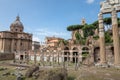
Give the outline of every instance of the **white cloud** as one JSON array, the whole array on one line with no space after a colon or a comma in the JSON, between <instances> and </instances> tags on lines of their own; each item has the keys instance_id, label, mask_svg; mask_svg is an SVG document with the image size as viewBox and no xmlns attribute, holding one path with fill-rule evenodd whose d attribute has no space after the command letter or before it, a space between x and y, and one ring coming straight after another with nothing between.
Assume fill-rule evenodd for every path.
<instances>
[{"instance_id":1,"label":"white cloud","mask_svg":"<svg viewBox=\"0 0 120 80\"><path fill-rule=\"evenodd\" d=\"M9 29L8 27L4 27L4 26L0 24L0 31L10 30Z\"/></svg>"},{"instance_id":2,"label":"white cloud","mask_svg":"<svg viewBox=\"0 0 120 80\"><path fill-rule=\"evenodd\" d=\"M51 36L59 37L67 39L70 37L70 33L68 32L64 32L60 31L56 32L58 31L53 31L49 29L45 28L40 28L42 29L35 29L27 31L30 32L33 34L33 39L31 40L35 41L44 42L46 36L53 37Z\"/></svg>"},{"instance_id":3,"label":"white cloud","mask_svg":"<svg viewBox=\"0 0 120 80\"><path fill-rule=\"evenodd\" d=\"M90 4L94 2L96 0L87 0L87 3Z\"/></svg>"},{"instance_id":4,"label":"white cloud","mask_svg":"<svg viewBox=\"0 0 120 80\"><path fill-rule=\"evenodd\" d=\"M38 37L33 35L33 41L38 41L39 43L40 39Z\"/></svg>"},{"instance_id":5,"label":"white cloud","mask_svg":"<svg viewBox=\"0 0 120 80\"><path fill-rule=\"evenodd\" d=\"M47 29L39 29L35 30L33 34L41 36L67 36L68 34L64 32L60 32L50 31Z\"/></svg>"}]
</instances>

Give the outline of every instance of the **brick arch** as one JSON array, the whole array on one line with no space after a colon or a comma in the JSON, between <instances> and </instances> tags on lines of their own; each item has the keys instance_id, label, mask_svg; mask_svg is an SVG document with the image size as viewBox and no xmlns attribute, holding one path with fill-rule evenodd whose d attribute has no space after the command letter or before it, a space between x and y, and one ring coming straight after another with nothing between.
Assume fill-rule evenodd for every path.
<instances>
[{"instance_id":1,"label":"brick arch","mask_svg":"<svg viewBox=\"0 0 120 80\"><path fill-rule=\"evenodd\" d=\"M82 57L82 61L86 61L87 58L90 54L89 49L90 51L90 47L86 46L82 46L81 48L82 54L81 52Z\"/></svg>"},{"instance_id":2,"label":"brick arch","mask_svg":"<svg viewBox=\"0 0 120 80\"><path fill-rule=\"evenodd\" d=\"M70 56L69 58L70 54L70 50L69 52L70 48L67 46L65 46L64 49L64 55L63 53L64 57L64 60L65 62L70 60Z\"/></svg>"},{"instance_id":3,"label":"brick arch","mask_svg":"<svg viewBox=\"0 0 120 80\"><path fill-rule=\"evenodd\" d=\"M83 50L83 48L86 48L90 50L90 46L81 46L81 50Z\"/></svg>"},{"instance_id":4,"label":"brick arch","mask_svg":"<svg viewBox=\"0 0 120 80\"><path fill-rule=\"evenodd\" d=\"M73 63L77 63L78 61L79 50L77 46L73 46L75 47L72 47L72 54L73 58L72 56L72 61Z\"/></svg>"},{"instance_id":5,"label":"brick arch","mask_svg":"<svg viewBox=\"0 0 120 80\"><path fill-rule=\"evenodd\" d=\"M63 49L64 51L66 47L67 48L70 50L70 47L69 46L64 46Z\"/></svg>"},{"instance_id":6,"label":"brick arch","mask_svg":"<svg viewBox=\"0 0 120 80\"><path fill-rule=\"evenodd\" d=\"M79 48L75 47L71 50L79 50L77 49Z\"/></svg>"},{"instance_id":7,"label":"brick arch","mask_svg":"<svg viewBox=\"0 0 120 80\"><path fill-rule=\"evenodd\" d=\"M69 47L65 46L67 47L64 47L64 50L69 50Z\"/></svg>"},{"instance_id":8,"label":"brick arch","mask_svg":"<svg viewBox=\"0 0 120 80\"><path fill-rule=\"evenodd\" d=\"M74 45L72 47L71 45L71 50L73 50L73 48L78 48L76 49L80 50L80 46Z\"/></svg>"},{"instance_id":9,"label":"brick arch","mask_svg":"<svg viewBox=\"0 0 120 80\"><path fill-rule=\"evenodd\" d=\"M95 47L94 50L93 54L94 58L94 62L97 63L99 63L100 59L100 47Z\"/></svg>"}]
</instances>

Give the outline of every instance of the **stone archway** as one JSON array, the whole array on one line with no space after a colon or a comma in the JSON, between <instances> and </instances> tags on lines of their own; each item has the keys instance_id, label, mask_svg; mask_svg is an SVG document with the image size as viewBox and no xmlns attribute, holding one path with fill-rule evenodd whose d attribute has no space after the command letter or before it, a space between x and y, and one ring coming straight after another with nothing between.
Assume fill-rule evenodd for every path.
<instances>
[{"instance_id":1,"label":"stone archway","mask_svg":"<svg viewBox=\"0 0 120 80\"><path fill-rule=\"evenodd\" d=\"M85 63L86 63L89 55L89 48L87 46L83 46L85 47L82 47L82 62Z\"/></svg>"},{"instance_id":2,"label":"stone archway","mask_svg":"<svg viewBox=\"0 0 120 80\"><path fill-rule=\"evenodd\" d=\"M107 50L106 51L107 57L106 55L107 59L107 62L109 65L114 64L114 47L112 46L108 46Z\"/></svg>"},{"instance_id":3,"label":"stone archway","mask_svg":"<svg viewBox=\"0 0 120 80\"><path fill-rule=\"evenodd\" d=\"M70 56L69 47L65 47L64 50L64 62L69 61L70 61Z\"/></svg>"},{"instance_id":4,"label":"stone archway","mask_svg":"<svg viewBox=\"0 0 120 80\"><path fill-rule=\"evenodd\" d=\"M74 63L78 63L78 48L74 47L73 49L72 58L72 62Z\"/></svg>"},{"instance_id":5,"label":"stone archway","mask_svg":"<svg viewBox=\"0 0 120 80\"><path fill-rule=\"evenodd\" d=\"M99 63L100 59L100 48L99 47L95 47L94 50L93 57L94 55L94 61L95 63Z\"/></svg>"},{"instance_id":6,"label":"stone archway","mask_svg":"<svg viewBox=\"0 0 120 80\"><path fill-rule=\"evenodd\" d=\"M23 60L24 59L24 55L20 55L20 60Z\"/></svg>"}]
</instances>

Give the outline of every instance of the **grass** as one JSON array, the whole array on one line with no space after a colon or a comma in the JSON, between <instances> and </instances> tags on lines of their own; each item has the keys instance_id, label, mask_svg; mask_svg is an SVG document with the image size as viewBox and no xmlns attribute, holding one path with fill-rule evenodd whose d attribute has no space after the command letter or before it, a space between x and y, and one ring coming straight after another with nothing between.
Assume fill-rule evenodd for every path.
<instances>
[{"instance_id":1,"label":"grass","mask_svg":"<svg viewBox=\"0 0 120 80\"><path fill-rule=\"evenodd\" d=\"M77 78L72 80L119 80L120 78L120 70L113 68L94 68L84 67L86 68L82 68L77 71L69 70L69 75L67 76L71 76Z\"/></svg>"},{"instance_id":2,"label":"grass","mask_svg":"<svg viewBox=\"0 0 120 80\"><path fill-rule=\"evenodd\" d=\"M11 73L15 72L14 71L13 68L9 67L11 68L6 67L7 69L5 70L1 70L0 73L0 80L11 80L9 79L14 80L15 80L16 77L11 75L3 76L1 75L8 72ZM4 67L6 66L0 66L0 68L6 68Z\"/></svg>"},{"instance_id":3,"label":"grass","mask_svg":"<svg viewBox=\"0 0 120 80\"><path fill-rule=\"evenodd\" d=\"M67 67L68 69L68 80L120 80L120 69L110 68L104 68L90 67L81 66L77 71L75 71L74 64L69 63L69 67ZM16 80L16 76L10 75L6 76L2 76L2 74L8 72L12 73L16 72L15 67L8 66L4 66L0 66L0 69L3 68L7 68L7 70L0 70L0 76L0 80ZM26 79L22 79L25 80L36 80L33 78L24 78ZM25 74L26 71L20 71L24 74ZM1 65L3 65L1 64L5 61L2 61L1 63L0 61Z\"/></svg>"},{"instance_id":4,"label":"grass","mask_svg":"<svg viewBox=\"0 0 120 80\"><path fill-rule=\"evenodd\" d=\"M76 71L73 69L69 69L68 72L68 80L113 80L111 79L115 80L119 80L120 76L120 70L118 70L113 68L109 69L95 68L90 69L86 70L86 68L80 68L80 69ZM2 76L3 73L8 72L12 72L10 73L15 72L13 69L14 68L9 68L9 69L1 71L0 72L0 80L16 80L16 76L9 75L7 76ZM25 80L36 80L33 78L24 78L26 79L22 79Z\"/></svg>"},{"instance_id":5,"label":"grass","mask_svg":"<svg viewBox=\"0 0 120 80\"><path fill-rule=\"evenodd\" d=\"M68 76L67 80L75 80L75 78L76 77Z\"/></svg>"}]
</instances>

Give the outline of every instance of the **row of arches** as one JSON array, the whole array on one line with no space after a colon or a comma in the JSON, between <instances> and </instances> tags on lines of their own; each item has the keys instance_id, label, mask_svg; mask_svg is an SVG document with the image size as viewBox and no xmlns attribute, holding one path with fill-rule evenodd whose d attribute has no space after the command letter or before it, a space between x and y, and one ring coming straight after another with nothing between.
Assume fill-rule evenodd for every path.
<instances>
[{"instance_id":1,"label":"row of arches","mask_svg":"<svg viewBox=\"0 0 120 80\"><path fill-rule=\"evenodd\" d=\"M78 62L80 58L80 56L88 55L89 53L89 48L87 47L82 47L82 49L77 48L79 47L75 47L72 49L68 48L70 47L65 47L64 50L64 59L65 63L67 61L69 61L73 63L78 63ZM85 57L81 57L83 61L84 58Z\"/></svg>"},{"instance_id":2,"label":"row of arches","mask_svg":"<svg viewBox=\"0 0 120 80\"><path fill-rule=\"evenodd\" d=\"M93 48L93 52L92 53L88 52L92 50L88 47L84 47L86 46L82 47L80 50L79 47L75 47L72 49L68 48L70 47L65 47L64 50L64 61L69 61L75 63L77 62L77 64L80 59L81 61L81 62L85 60L87 58L85 56L89 55L93 55L93 63L99 63L100 61L100 47L95 47ZM114 59L114 47L110 46L112 47L105 47L107 48L106 51L106 58L108 63L113 63ZM81 56L83 57L80 57Z\"/></svg>"},{"instance_id":3,"label":"row of arches","mask_svg":"<svg viewBox=\"0 0 120 80\"><path fill-rule=\"evenodd\" d=\"M108 63L113 63L114 59L114 47L112 46L107 48L106 49L106 58ZM94 63L99 63L100 61L100 47L95 47L94 50L93 54L94 58Z\"/></svg>"}]
</instances>

